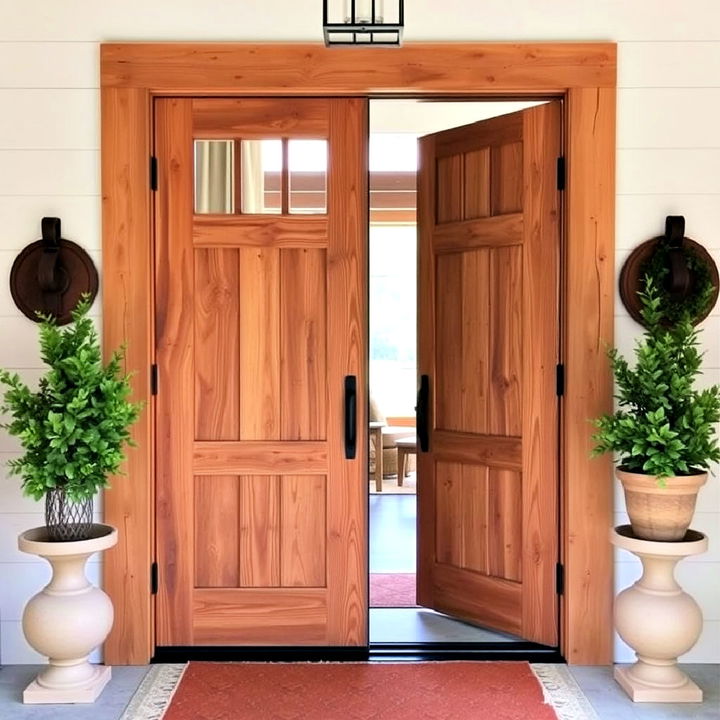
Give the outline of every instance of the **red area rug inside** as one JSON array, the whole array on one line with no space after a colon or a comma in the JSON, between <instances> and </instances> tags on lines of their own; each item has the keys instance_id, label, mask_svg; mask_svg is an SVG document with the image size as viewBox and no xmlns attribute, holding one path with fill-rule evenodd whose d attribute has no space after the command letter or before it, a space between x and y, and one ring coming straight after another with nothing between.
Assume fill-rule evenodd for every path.
<instances>
[{"instance_id":1,"label":"red area rug inside","mask_svg":"<svg viewBox=\"0 0 720 720\"><path fill-rule=\"evenodd\" d=\"M383 573L371 573L369 577L369 607L416 607L416 577L414 573L395 574Z\"/></svg>"},{"instance_id":2,"label":"red area rug inside","mask_svg":"<svg viewBox=\"0 0 720 720\"><path fill-rule=\"evenodd\" d=\"M163 720L329 720L557 720L554 710L543 702L542 688L527 663L513 662L440 662L436 663L297 663L190 663Z\"/></svg>"}]
</instances>

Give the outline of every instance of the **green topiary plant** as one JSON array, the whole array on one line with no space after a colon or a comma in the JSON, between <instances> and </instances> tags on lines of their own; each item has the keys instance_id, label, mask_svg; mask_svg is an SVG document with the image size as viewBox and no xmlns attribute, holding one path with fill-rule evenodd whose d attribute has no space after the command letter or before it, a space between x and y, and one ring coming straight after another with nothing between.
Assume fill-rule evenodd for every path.
<instances>
[{"instance_id":1,"label":"green topiary plant","mask_svg":"<svg viewBox=\"0 0 720 720\"><path fill-rule=\"evenodd\" d=\"M2 411L10 414L12 420L3 426L12 435L18 438L25 452L23 456L9 462L10 473L21 476L24 493L38 500L46 496L46 521L51 539L80 539L92 522L92 499L98 490L107 486L109 474L117 473L124 458L123 445L131 444L129 428L139 415L142 405L127 401L130 392L129 377L121 372L123 350L116 351L107 364L103 364L98 337L93 322L87 315L91 302L84 296L72 314L73 322L61 330L50 316L42 316L39 327L41 355L49 370L40 381L38 391L34 392L15 374L0 369L0 381L7 386Z\"/></svg>"},{"instance_id":2,"label":"green topiary plant","mask_svg":"<svg viewBox=\"0 0 720 720\"><path fill-rule=\"evenodd\" d=\"M645 291L641 293L642 313L646 328L643 338L636 343L634 369L614 348L608 352L617 387L619 410L595 420L596 427L594 455L612 451L619 455L621 468L627 471L655 476L661 488L666 485L666 478L692 474L708 469L711 463L720 460L715 424L720 421L720 386L716 385L701 391L694 389L694 383L700 372L702 356L698 348L698 331L693 327L691 314L687 311L668 327L663 321L667 311L653 277L645 275Z\"/></svg>"}]
</instances>

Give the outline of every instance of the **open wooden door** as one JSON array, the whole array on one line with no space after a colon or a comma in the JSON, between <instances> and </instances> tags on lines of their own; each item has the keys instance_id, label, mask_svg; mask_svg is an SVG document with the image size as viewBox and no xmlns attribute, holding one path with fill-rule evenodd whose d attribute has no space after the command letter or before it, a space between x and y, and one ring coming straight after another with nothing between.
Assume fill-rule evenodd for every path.
<instances>
[{"instance_id":1,"label":"open wooden door","mask_svg":"<svg viewBox=\"0 0 720 720\"><path fill-rule=\"evenodd\" d=\"M159 646L234 645L363 645L367 643L366 489L367 485L365 403L359 401L366 386L366 179L367 107L364 99L228 99L163 98L155 100L155 147L158 181L155 203L156 350L158 371L156 525L158 576L155 643ZM309 140L328 142L326 147L302 145ZM301 159L314 156L307 169Z\"/></svg>"},{"instance_id":2,"label":"open wooden door","mask_svg":"<svg viewBox=\"0 0 720 720\"><path fill-rule=\"evenodd\" d=\"M429 450L418 454L418 604L552 647L558 644L556 578L558 555L558 402L556 380L559 346L559 291L560 219L556 169L561 149L561 103L556 101L515 113L430 135L420 140L421 161L418 182L419 269L419 374L428 378L429 402L420 396L420 410L426 409Z\"/></svg>"}]
</instances>

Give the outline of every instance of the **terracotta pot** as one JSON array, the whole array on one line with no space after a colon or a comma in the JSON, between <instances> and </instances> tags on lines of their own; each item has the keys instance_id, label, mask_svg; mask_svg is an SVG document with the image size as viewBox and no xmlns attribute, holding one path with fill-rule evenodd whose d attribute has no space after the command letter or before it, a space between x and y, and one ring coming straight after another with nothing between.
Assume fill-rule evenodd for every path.
<instances>
[{"instance_id":1,"label":"terracotta pot","mask_svg":"<svg viewBox=\"0 0 720 720\"><path fill-rule=\"evenodd\" d=\"M658 541L682 541L692 520L695 509L697 494L700 488L707 481L707 473L666 478L666 487L659 487L655 476L625 471L619 468L615 471L623 486L627 509L633 531L637 538Z\"/></svg>"}]
</instances>

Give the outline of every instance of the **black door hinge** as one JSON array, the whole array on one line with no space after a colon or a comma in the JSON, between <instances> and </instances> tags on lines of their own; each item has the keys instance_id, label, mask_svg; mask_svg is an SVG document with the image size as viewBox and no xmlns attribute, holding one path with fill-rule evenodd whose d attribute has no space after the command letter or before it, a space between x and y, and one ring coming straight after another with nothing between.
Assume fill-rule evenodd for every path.
<instances>
[{"instance_id":1,"label":"black door hinge","mask_svg":"<svg viewBox=\"0 0 720 720\"><path fill-rule=\"evenodd\" d=\"M566 173L565 158L561 156L557 158L557 189L561 191L565 190L566 178Z\"/></svg>"},{"instance_id":2,"label":"black door hinge","mask_svg":"<svg viewBox=\"0 0 720 720\"><path fill-rule=\"evenodd\" d=\"M556 365L556 394L559 396L563 396L565 391L565 371L564 364L561 363Z\"/></svg>"},{"instance_id":3,"label":"black door hinge","mask_svg":"<svg viewBox=\"0 0 720 720\"><path fill-rule=\"evenodd\" d=\"M158 566L157 562L153 562L151 565L150 581L151 589L151 594L155 595L158 591Z\"/></svg>"},{"instance_id":4,"label":"black door hinge","mask_svg":"<svg viewBox=\"0 0 720 720\"><path fill-rule=\"evenodd\" d=\"M564 594L565 577L564 579L564 565L560 563L556 563L556 592L559 596Z\"/></svg>"},{"instance_id":5,"label":"black door hinge","mask_svg":"<svg viewBox=\"0 0 720 720\"><path fill-rule=\"evenodd\" d=\"M150 156L150 186L151 190L156 191L158 187L158 162L156 156Z\"/></svg>"},{"instance_id":6,"label":"black door hinge","mask_svg":"<svg viewBox=\"0 0 720 720\"><path fill-rule=\"evenodd\" d=\"M158 368L156 364L152 364L150 371L150 387L151 395L157 395L158 391Z\"/></svg>"}]
</instances>

